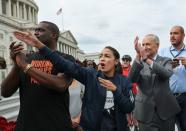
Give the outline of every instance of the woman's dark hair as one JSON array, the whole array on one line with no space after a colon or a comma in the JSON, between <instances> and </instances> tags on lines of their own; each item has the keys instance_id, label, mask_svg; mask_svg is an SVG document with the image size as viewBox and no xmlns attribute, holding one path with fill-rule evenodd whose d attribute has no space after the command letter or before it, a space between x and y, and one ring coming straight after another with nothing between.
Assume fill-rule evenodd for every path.
<instances>
[{"instance_id":1,"label":"woman's dark hair","mask_svg":"<svg viewBox=\"0 0 186 131\"><path fill-rule=\"evenodd\" d=\"M118 64L116 66L115 72L120 73L118 74L122 74L122 66L120 62L118 62Z\"/></svg>"},{"instance_id":2,"label":"woman's dark hair","mask_svg":"<svg viewBox=\"0 0 186 131\"><path fill-rule=\"evenodd\" d=\"M86 59L82 62L83 66L83 67L87 67L87 59Z\"/></svg>"},{"instance_id":3,"label":"woman's dark hair","mask_svg":"<svg viewBox=\"0 0 186 131\"><path fill-rule=\"evenodd\" d=\"M83 63L78 59L76 59L75 62L81 66L83 67Z\"/></svg>"},{"instance_id":4,"label":"woman's dark hair","mask_svg":"<svg viewBox=\"0 0 186 131\"><path fill-rule=\"evenodd\" d=\"M120 59L120 55L118 51L114 48L110 46L106 46L105 48L110 49L113 53L115 58L119 60Z\"/></svg>"},{"instance_id":5,"label":"woman's dark hair","mask_svg":"<svg viewBox=\"0 0 186 131\"><path fill-rule=\"evenodd\" d=\"M119 63L120 57L120 55L118 51L114 48L110 46L108 46L104 47L112 51L114 55L115 59L119 60L118 61L118 63L115 67L115 72L120 73L118 74L122 74L122 67L120 61Z\"/></svg>"},{"instance_id":6,"label":"woman's dark hair","mask_svg":"<svg viewBox=\"0 0 186 131\"><path fill-rule=\"evenodd\" d=\"M93 68L97 70L97 65L93 60Z\"/></svg>"},{"instance_id":7,"label":"woman's dark hair","mask_svg":"<svg viewBox=\"0 0 186 131\"><path fill-rule=\"evenodd\" d=\"M95 60L86 60L86 67L88 67L88 62L91 62L92 63L92 67L95 69L97 69L97 64L93 61Z\"/></svg>"}]
</instances>

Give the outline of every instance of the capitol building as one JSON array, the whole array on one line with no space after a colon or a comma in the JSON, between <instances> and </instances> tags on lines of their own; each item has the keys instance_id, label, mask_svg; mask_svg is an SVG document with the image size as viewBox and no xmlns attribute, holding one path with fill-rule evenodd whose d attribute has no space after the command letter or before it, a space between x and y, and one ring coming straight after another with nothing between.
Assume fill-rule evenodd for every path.
<instances>
[{"instance_id":1,"label":"capitol building","mask_svg":"<svg viewBox=\"0 0 186 131\"><path fill-rule=\"evenodd\" d=\"M13 35L12 32L16 30L23 31L28 31L33 32L38 23L38 13L39 9L34 0L0 0L0 57L4 58L8 66L9 67L12 63L9 57L9 46L13 41L17 41ZM78 44L74 37L70 31L65 31L60 34L60 36L58 40L58 44L57 49L62 52L69 54L80 60L84 60L84 52L78 48ZM26 51L31 51L36 50L31 47L25 45L26 47L25 46Z\"/></svg>"},{"instance_id":2,"label":"capitol building","mask_svg":"<svg viewBox=\"0 0 186 131\"><path fill-rule=\"evenodd\" d=\"M9 56L9 48L10 44L14 41L19 41L15 39L12 32L16 30L23 31L28 31L33 32L36 27L37 27L38 21L38 13L39 9L34 0L0 0L0 57L4 58L8 67L5 69L0 69L0 84L2 79L4 79L7 74L11 68L12 64L13 64ZM85 55L83 51L78 48L78 44L76 40L70 31L63 31L65 32L61 32L58 40L58 44L57 49L62 52L69 54L82 61L84 60ZM15 118L18 112L19 106L19 101L18 94L9 99L2 98L2 100L0 100L0 116L8 117L6 118L9 119ZM25 45L25 49L28 53L30 51L34 51L37 50L29 46ZM11 105L10 106L11 101L13 101Z\"/></svg>"}]
</instances>

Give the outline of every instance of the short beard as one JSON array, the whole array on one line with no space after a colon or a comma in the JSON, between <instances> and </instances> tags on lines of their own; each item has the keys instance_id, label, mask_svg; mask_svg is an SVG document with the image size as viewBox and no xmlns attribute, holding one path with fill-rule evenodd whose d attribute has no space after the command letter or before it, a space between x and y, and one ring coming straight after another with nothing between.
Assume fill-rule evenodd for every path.
<instances>
[{"instance_id":1,"label":"short beard","mask_svg":"<svg viewBox=\"0 0 186 131\"><path fill-rule=\"evenodd\" d=\"M183 42L178 42L176 43L170 43L175 47L180 47L178 46L182 45Z\"/></svg>"}]
</instances>

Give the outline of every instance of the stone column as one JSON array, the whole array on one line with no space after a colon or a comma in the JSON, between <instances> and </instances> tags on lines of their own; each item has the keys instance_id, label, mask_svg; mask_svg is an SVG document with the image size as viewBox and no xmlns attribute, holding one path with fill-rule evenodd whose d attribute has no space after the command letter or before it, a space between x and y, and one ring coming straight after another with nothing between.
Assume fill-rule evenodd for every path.
<instances>
[{"instance_id":1,"label":"stone column","mask_svg":"<svg viewBox=\"0 0 186 131\"><path fill-rule=\"evenodd\" d=\"M27 18L26 6L23 2L23 8L24 20L28 19Z\"/></svg>"},{"instance_id":2,"label":"stone column","mask_svg":"<svg viewBox=\"0 0 186 131\"><path fill-rule=\"evenodd\" d=\"M65 48L67 55L68 53L68 46L66 44L66 50Z\"/></svg>"},{"instance_id":3,"label":"stone column","mask_svg":"<svg viewBox=\"0 0 186 131\"><path fill-rule=\"evenodd\" d=\"M64 53L68 53L67 52L66 48L67 50L66 45L66 43L64 46Z\"/></svg>"},{"instance_id":4,"label":"stone column","mask_svg":"<svg viewBox=\"0 0 186 131\"><path fill-rule=\"evenodd\" d=\"M70 54L73 55L72 52L72 47L70 47Z\"/></svg>"},{"instance_id":5,"label":"stone column","mask_svg":"<svg viewBox=\"0 0 186 131\"><path fill-rule=\"evenodd\" d=\"M17 0L16 3L17 14L17 18L20 19L20 15L19 8L19 1Z\"/></svg>"},{"instance_id":6,"label":"stone column","mask_svg":"<svg viewBox=\"0 0 186 131\"><path fill-rule=\"evenodd\" d=\"M72 55L71 54L70 48L72 47L68 46L68 54Z\"/></svg>"},{"instance_id":7,"label":"stone column","mask_svg":"<svg viewBox=\"0 0 186 131\"><path fill-rule=\"evenodd\" d=\"M73 55L75 58L75 49L73 47Z\"/></svg>"},{"instance_id":8,"label":"stone column","mask_svg":"<svg viewBox=\"0 0 186 131\"><path fill-rule=\"evenodd\" d=\"M7 14L10 18L12 16L11 13L12 12L11 5L11 0L8 0L7 13Z\"/></svg>"},{"instance_id":9,"label":"stone column","mask_svg":"<svg viewBox=\"0 0 186 131\"><path fill-rule=\"evenodd\" d=\"M65 50L68 55L68 46L66 44L65 48L66 46Z\"/></svg>"},{"instance_id":10,"label":"stone column","mask_svg":"<svg viewBox=\"0 0 186 131\"><path fill-rule=\"evenodd\" d=\"M13 7L12 5L13 9L12 7L13 12L13 16L16 17L17 16L16 11L17 11L16 7L16 5L17 7L16 2L12 2Z\"/></svg>"},{"instance_id":11,"label":"stone column","mask_svg":"<svg viewBox=\"0 0 186 131\"><path fill-rule=\"evenodd\" d=\"M32 21L31 11L31 7L29 5L28 10L28 15L29 21Z\"/></svg>"},{"instance_id":12,"label":"stone column","mask_svg":"<svg viewBox=\"0 0 186 131\"><path fill-rule=\"evenodd\" d=\"M74 57L77 58L77 52L75 48L74 53Z\"/></svg>"},{"instance_id":13,"label":"stone column","mask_svg":"<svg viewBox=\"0 0 186 131\"><path fill-rule=\"evenodd\" d=\"M64 50L64 42L62 45L62 52L65 53Z\"/></svg>"},{"instance_id":14,"label":"stone column","mask_svg":"<svg viewBox=\"0 0 186 131\"><path fill-rule=\"evenodd\" d=\"M68 46L68 54L70 54L70 46Z\"/></svg>"},{"instance_id":15,"label":"stone column","mask_svg":"<svg viewBox=\"0 0 186 131\"><path fill-rule=\"evenodd\" d=\"M0 0L0 14L2 14L2 0Z\"/></svg>"},{"instance_id":16,"label":"stone column","mask_svg":"<svg viewBox=\"0 0 186 131\"><path fill-rule=\"evenodd\" d=\"M69 54L72 55L71 48L69 45Z\"/></svg>"},{"instance_id":17,"label":"stone column","mask_svg":"<svg viewBox=\"0 0 186 131\"><path fill-rule=\"evenodd\" d=\"M33 22L37 23L38 21L38 17L37 12L34 8L34 19L35 21Z\"/></svg>"},{"instance_id":18,"label":"stone column","mask_svg":"<svg viewBox=\"0 0 186 131\"><path fill-rule=\"evenodd\" d=\"M33 8L31 6L31 21L34 22L34 17Z\"/></svg>"},{"instance_id":19,"label":"stone column","mask_svg":"<svg viewBox=\"0 0 186 131\"><path fill-rule=\"evenodd\" d=\"M31 18L34 23L35 23L35 12L34 8L31 8L31 17L33 18Z\"/></svg>"},{"instance_id":20,"label":"stone column","mask_svg":"<svg viewBox=\"0 0 186 131\"><path fill-rule=\"evenodd\" d=\"M72 56L74 56L74 48L72 48Z\"/></svg>"},{"instance_id":21,"label":"stone column","mask_svg":"<svg viewBox=\"0 0 186 131\"><path fill-rule=\"evenodd\" d=\"M59 45L59 49L62 53L63 52L62 49L62 42L60 42Z\"/></svg>"}]
</instances>

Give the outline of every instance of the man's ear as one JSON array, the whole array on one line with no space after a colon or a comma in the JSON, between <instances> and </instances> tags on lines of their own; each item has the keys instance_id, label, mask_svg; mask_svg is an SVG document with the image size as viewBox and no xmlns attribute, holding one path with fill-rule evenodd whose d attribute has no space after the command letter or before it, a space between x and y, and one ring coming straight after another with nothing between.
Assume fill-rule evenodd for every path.
<instances>
[{"instance_id":1,"label":"man's ear","mask_svg":"<svg viewBox=\"0 0 186 131\"><path fill-rule=\"evenodd\" d=\"M52 36L55 40L57 36L57 34L53 33L52 33Z\"/></svg>"},{"instance_id":2,"label":"man's ear","mask_svg":"<svg viewBox=\"0 0 186 131\"><path fill-rule=\"evenodd\" d=\"M161 44L157 43L157 47L159 50L159 45Z\"/></svg>"}]
</instances>

